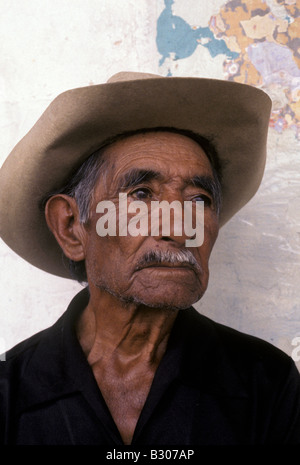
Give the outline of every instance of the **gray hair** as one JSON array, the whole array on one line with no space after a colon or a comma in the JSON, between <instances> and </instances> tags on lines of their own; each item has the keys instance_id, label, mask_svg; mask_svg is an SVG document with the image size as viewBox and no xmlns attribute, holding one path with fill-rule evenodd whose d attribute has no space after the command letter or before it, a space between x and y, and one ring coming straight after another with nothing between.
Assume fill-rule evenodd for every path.
<instances>
[{"instance_id":1,"label":"gray hair","mask_svg":"<svg viewBox=\"0 0 300 465\"><path fill-rule=\"evenodd\" d=\"M49 198L54 195L61 194L67 195L75 199L79 210L80 222L84 224L88 221L90 213L90 206L94 197L94 191L96 184L99 179L105 181L106 173L108 168L108 164L106 160L103 156L103 149L99 149L90 156L83 163L64 187L54 192L52 192Z\"/></svg>"}]
</instances>

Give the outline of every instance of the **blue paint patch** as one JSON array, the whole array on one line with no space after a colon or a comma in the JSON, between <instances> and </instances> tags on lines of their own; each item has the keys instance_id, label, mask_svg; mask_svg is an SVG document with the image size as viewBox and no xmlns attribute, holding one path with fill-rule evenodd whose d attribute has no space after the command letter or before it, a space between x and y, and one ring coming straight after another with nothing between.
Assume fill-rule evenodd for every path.
<instances>
[{"instance_id":1,"label":"blue paint patch","mask_svg":"<svg viewBox=\"0 0 300 465\"><path fill-rule=\"evenodd\" d=\"M204 27L192 28L185 20L178 16L173 16L172 8L173 0L165 0L165 8L162 12L157 21L157 33L156 40L158 51L162 56L159 62L160 67L163 64L166 58L170 57L171 53L175 53L175 60L182 59L191 56L199 45L206 47L213 58L220 54L225 54L228 58L233 59L237 58L239 54L230 50L223 39L217 39L208 27ZM201 43L201 39L206 39Z\"/></svg>"}]
</instances>

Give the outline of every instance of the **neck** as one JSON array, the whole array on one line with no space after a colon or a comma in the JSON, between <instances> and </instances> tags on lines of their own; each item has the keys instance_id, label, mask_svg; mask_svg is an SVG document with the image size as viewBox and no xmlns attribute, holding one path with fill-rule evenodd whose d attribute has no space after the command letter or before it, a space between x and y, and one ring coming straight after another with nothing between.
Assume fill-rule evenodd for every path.
<instances>
[{"instance_id":1,"label":"neck","mask_svg":"<svg viewBox=\"0 0 300 465\"><path fill-rule=\"evenodd\" d=\"M177 312L171 310L152 308L135 304L126 304L105 291L90 286L90 298L89 303L82 315L77 328L78 337L104 399L125 444L130 444L132 439L137 422L149 392L157 368L165 352L168 340Z\"/></svg>"},{"instance_id":2,"label":"neck","mask_svg":"<svg viewBox=\"0 0 300 465\"><path fill-rule=\"evenodd\" d=\"M90 298L89 303L82 315L77 328L78 338L89 363L93 365L101 359L103 363L112 359L118 359L119 363L127 365L135 364L138 360L154 366L158 365L165 351L168 339L177 314L176 310L160 308L152 308L134 303L125 303L103 290L91 287L90 292Z\"/></svg>"}]
</instances>

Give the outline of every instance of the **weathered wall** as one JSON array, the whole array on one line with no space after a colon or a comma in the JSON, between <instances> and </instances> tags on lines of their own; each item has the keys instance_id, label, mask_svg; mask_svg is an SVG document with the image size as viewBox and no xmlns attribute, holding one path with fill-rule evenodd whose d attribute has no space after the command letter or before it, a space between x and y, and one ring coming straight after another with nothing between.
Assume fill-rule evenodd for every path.
<instances>
[{"instance_id":1,"label":"weathered wall","mask_svg":"<svg viewBox=\"0 0 300 465\"><path fill-rule=\"evenodd\" d=\"M210 288L196 307L203 313L234 328L262 337L292 355L300 368L300 337L300 292L299 288L300 228L300 209L298 205L300 190L300 107L300 21L296 1L220 0L205 2L198 0L159 0L150 2L146 0L26 0L0 1L0 160L1 164L13 146L30 128L51 100L59 93L69 88L104 82L109 76L121 70L144 71L166 75L211 77L245 82L264 89L273 98L273 110L270 127L266 173L258 194L243 210L222 229L212 257ZM54 277L32 267L17 256L1 241L0 246L0 284L1 288L0 323L0 352L55 321L79 287L76 283Z\"/></svg>"}]
</instances>

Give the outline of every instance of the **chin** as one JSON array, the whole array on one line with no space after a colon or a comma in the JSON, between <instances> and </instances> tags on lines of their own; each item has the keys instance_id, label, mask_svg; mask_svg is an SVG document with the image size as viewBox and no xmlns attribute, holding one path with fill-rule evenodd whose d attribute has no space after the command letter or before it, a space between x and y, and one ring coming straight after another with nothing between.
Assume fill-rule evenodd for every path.
<instances>
[{"instance_id":1,"label":"chin","mask_svg":"<svg viewBox=\"0 0 300 465\"><path fill-rule=\"evenodd\" d=\"M192 280L190 276L188 280L186 276L172 276L172 280L168 277L162 276L158 280L156 275L154 279L139 279L130 289L127 296L131 296L133 302L141 304L151 308L158 308L175 309L175 310L188 308L200 300L206 291L208 280L203 276L201 280L196 279L194 275Z\"/></svg>"},{"instance_id":2,"label":"chin","mask_svg":"<svg viewBox=\"0 0 300 465\"><path fill-rule=\"evenodd\" d=\"M168 286L149 287L144 282L143 285L135 286L129 290L116 289L99 283L96 287L103 290L116 298L125 304L133 304L146 306L146 307L155 309L178 310L185 309L190 307L201 299L205 292L206 288L205 286L193 286L184 286L174 285L174 284L167 289Z\"/></svg>"},{"instance_id":3,"label":"chin","mask_svg":"<svg viewBox=\"0 0 300 465\"><path fill-rule=\"evenodd\" d=\"M204 293L205 292L199 292L199 293L186 296L186 292L184 295L180 295L174 292L172 296L167 296L165 292L161 295L143 295L137 295L132 298L131 302L146 306L150 308L162 309L171 310L178 310L187 309L200 300Z\"/></svg>"}]
</instances>

